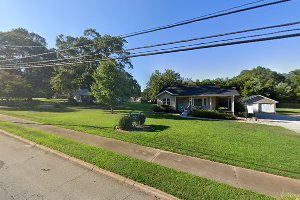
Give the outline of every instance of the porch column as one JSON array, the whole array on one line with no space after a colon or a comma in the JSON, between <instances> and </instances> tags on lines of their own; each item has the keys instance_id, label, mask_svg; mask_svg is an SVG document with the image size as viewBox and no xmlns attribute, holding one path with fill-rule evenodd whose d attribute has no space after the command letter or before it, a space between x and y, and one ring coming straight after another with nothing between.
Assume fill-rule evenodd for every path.
<instances>
[{"instance_id":1,"label":"porch column","mask_svg":"<svg viewBox=\"0 0 300 200\"><path fill-rule=\"evenodd\" d=\"M232 98L231 103L231 107L232 113L234 116L234 102L235 104L234 100L234 96L232 96L231 100Z\"/></svg>"},{"instance_id":2,"label":"porch column","mask_svg":"<svg viewBox=\"0 0 300 200\"><path fill-rule=\"evenodd\" d=\"M178 110L177 105L177 97L175 95L174 99L175 105L175 110Z\"/></svg>"},{"instance_id":3,"label":"porch column","mask_svg":"<svg viewBox=\"0 0 300 200\"><path fill-rule=\"evenodd\" d=\"M209 106L210 104L210 110L212 110L212 97L210 95L210 101Z\"/></svg>"},{"instance_id":4,"label":"porch column","mask_svg":"<svg viewBox=\"0 0 300 200\"><path fill-rule=\"evenodd\" d=\"M189 97L189 106L192 106L193 104L193 97Z\"/></svg>"},{"instance_id":5,"label":"porch column","mask_svg":"<svg viewBox=\"0 0 300 200\"><path fill-rule=\"evenodd\" d=\"M227 97L227 107L229 111L230 105L230 97Z\"/></svg>"}]
</instances>

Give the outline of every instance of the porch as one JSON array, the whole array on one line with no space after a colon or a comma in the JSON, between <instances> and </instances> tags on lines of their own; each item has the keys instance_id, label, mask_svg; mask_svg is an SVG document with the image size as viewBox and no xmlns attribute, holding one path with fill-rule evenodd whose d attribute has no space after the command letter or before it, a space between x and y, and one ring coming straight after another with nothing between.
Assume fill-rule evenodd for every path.
<instances>
[{"instance_id":1,"label":"porch","mask_svg":"<svg viewBox=\"0 0 300 200\"><path fill-rule=\"evenodd\" d=\"M230 112L234 114L234 103L235 96L192 96L188 97L175 97L175 101L176 109L182 112L185 110L201 109L206 110L217 110L225 112Z\"/></svg>"}]
</instances>

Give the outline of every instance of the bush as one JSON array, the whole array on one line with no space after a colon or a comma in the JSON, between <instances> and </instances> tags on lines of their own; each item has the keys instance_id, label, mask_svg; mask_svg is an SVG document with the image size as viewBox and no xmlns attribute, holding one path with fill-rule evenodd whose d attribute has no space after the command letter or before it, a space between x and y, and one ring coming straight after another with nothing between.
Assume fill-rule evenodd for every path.
<instances>
[{"instance_id":1,"label":"bush","mask_svg":"<svg viewBox=\"0 0 300 200\"><path fill-rule=\"evenodd\" d=\"M164 108L163 110L160 106L155 105L157 106L154 106L153 111L156 112L164 112Z\"/></svg>"},{"instance_id":2,"label":"bush","mask_svg":"<svg viewBox=\"0 0 300 200\"><path fill-rule=\"evenodd\" d=\"M193 110L191 114L193 115L191 116L198 117L206 118L217 119L221 119L232 120L236 118L232 115L228 113L222 113L217 111L207 110Z\"/></svg>"},{"instance_id":3,"label":"bush","mask_svg":"<svg viewBox=\"0 0 300 200\"><path fill-rule=\"evenodd\" d=\"M129 115L132 119L135 124L133 125L144 125L144 124L146 120L146 116L142 113L130 113Z\"/></svg>"},{"instance_id":4,"label":"bush","mask_svg":"<svg viewBox=\"0 0 300 200\"><path fill-rule=\"evenodd\" d=\"M129 116L122 116L119 121L119 125L118 127L123 130L131 130L133 127L133 119Z\"/></svg>"},{"instance_id":5,"label":"bush","mask_svg":"<svg viewBox=\"0 0 300 200\"><path fill-rule=\"evenodd\" d=\"M146 120L146 116L142 113L140 113L138 121L139 125L144 125L144 124Z\"/></svg>"},{"instance_id":6,"label":"bush","mask_svg":"<svg viewBox=\"0 0 300 200\"><path fill-rule=\"evenodd\" d=\"M68 104L71 105L77 105L78 104L76 100L72 97L69 97L68 100Z\"/></svg>"}]
</instances>

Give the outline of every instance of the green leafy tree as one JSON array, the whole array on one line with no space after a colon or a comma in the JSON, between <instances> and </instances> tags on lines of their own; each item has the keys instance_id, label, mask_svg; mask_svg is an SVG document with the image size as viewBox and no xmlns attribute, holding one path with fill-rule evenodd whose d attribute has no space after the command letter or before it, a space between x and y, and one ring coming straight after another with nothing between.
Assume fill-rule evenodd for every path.
<instances>
[{"instance_id":1,"label":"green leafy tree","mask_svg":"<svg viewBox=\"0 0 300 200\"><path fill-rule=\"evenodd\" d=\"M293 96L293 92L292 88L288 83L280 82L280 83L276 85L274 89L278 99L284 100L285 101L289 99Z\"/></svg>"},{"instance_id":2,"label":"green leafy tree","mask_svg":"<svg viewBox=\"0 0 300 200\"><path fill-rule=\"evenodd\" d=\"M146 90L143 91L148 93L143 95L143 96L149 98L148 100L156 101L156 97L160 90L161 90L166 87L173 86L181 85L183 80L183 79L178 72L177 74L175 71L168 69L166 69L164 73L159 72L159 70L155 70L155 71L151 76L149 82L147 83Z\"/></svg>"},{"instance_id":3,"label":"green leafy tree","mask_svg":"<svg viewBox=\"0 0 300 200\"><path fill-rule=\"evenodd\" d=\"M47 54L37 57L30 57L23 59L19 59L11 61L4 61L8 59L14 59L32 55L53 52L53 49L48 49L46 41L44 38L37 34L32 32L28 32L27 30L22 28L18 28L7 32L0 32L0 60L4 60L0 64L4 66L13 64L16 66L27 66L21 63L36 62L48 59L56 59L56 53ZM27 88L28 98L37 97L47 97L52 96L53 92L50 85L50 79L52 75L53 69L52 67L48 67L44 68L39 68L16 70L10 70L15 74L22 76L30 87ZM21 48L12 46L39 46L38 48L30 47L25 47Z\"/></svg>"},{"instance_id":4,"label":"green leafy tree","mask_svg":"<svg viewBox=\"0 0 300 200\"><path fill-rule=\"evenodd\" d=\"M105 61L107 62L102 62L100 67L95 71L93 77L95 81L91 87L93 96L95 97L97 101L105 104L109 106L112 114L116 105L123 99L128 99L130 96L128 80L124 69L118 67L117 63L114 61Z\"/></svg>"},{"instance_id":5,"label":"green leafy tree","mask_svg":"<svg viewBox=\"0 0 300 200\"><path fill-rule=\"evenodd\" d=\"M261 67L258 67L251 70L244 70L237 76L231 79L229 85L236 87L241 93L243 97L247 97L251 95L258 94L259 94L272 98L276 98L275 86L280 82L284 82L285 78L283 75L269 69Z\"/></svg>"},{"instance_id":6,"label":"green leafy tree","mask_svg":"<svg viewBox=\"0 0 300 200\"><path fill-rule=\"evenodd\" d=\"M135 98L141 97L141 86L139 84L130 73L126 72L126 77L128 84L129 90L129 94L130 92L129 96Z\"/></svg>"},{"instance_id":7,"label":"green leafy tree","mask_svg":"<svg viewBox=\"0 0 300 200\"><path fill-rule=\"evenodd\" d=\"M291 72L287 74L286 79L287 79L286 82L292 87L294 95L296 100L300 101L300 69L296 69L298 70L291 71Z\"/></svg>"},{"instance_id":8,"label":"green leafy tree","mask_svg":"<svg viewBox=\"0 0 300 200\"><path fill-rule=\"evenodd\" d=\"M0 73L0 81L1 79L0 88L0 96L2 99L4 98L8 99L13 98L26 98L30 97L30 93L28 93L29 90L31 86L30 86L22 76L7 71L1 70Z\"/></svg>"},{"instance_id":9,"label":"green leafy tree","mask_svg":"<svg viewBox=\"0 0 300 200\"><path fill-rule=\"evenodd\" d=\"M95 71L99 68L101 59L106 59L110 57L116 57L121 58L116 61L119 68L123 68L127 67L132 68L132 65L129 59L126 56L130 54L124 50L124 46L127 41L119 37L114 37L107 35L100 35L96 30L92 29L86 29L82 37L75 37L69 36L59 35L56 40L56 44L59 50L68 48L72 48L71 50L59 52L58 57L61 59L65 58L69 58L80 57L80 59L70 60L69 61L77 61L84 62L80 64L76 63L71 65L67 65L55 68L54 76L53 76L51 81L52 87L57 93L64 95L71 95L80 88L90 89L94 81L93 75ZM90 62L83 63L88 60Z\"/></svg>"}]
</instances>

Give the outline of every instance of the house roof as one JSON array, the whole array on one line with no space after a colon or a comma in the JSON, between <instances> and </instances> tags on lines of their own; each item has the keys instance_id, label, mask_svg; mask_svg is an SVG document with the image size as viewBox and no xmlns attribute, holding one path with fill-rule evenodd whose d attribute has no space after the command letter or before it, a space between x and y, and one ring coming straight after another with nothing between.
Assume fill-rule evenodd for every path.
<instances>
[{"instance_id":1,"label":"house roof","mask_svg":"<svg viewBox=\"0 0 300 200\"><path fill-rule=\"evenodd\" d=\"M214 86L176 86L174 87L168 87L164 89L159 92L158 96L165 92L166 92L174 96L210 96L208 95L217 96L239 96L239 92L235 89L231 89L221 88Z\"/></svg>"},{"instance_id":2,"label":"house roof","mask_svg":"<svg viewBox=\"0 0 300 200\"><path fill-rule=\"evenodd\" d=\"M88 89L81 89L77 91L74 96L90 96L91 94Z\"/></svg>"},{"instance_id":3,"label":"house roof","mask_svg":"<svg viewBox=\"0 0 300 200\"><path fill-rule=\"evenodd\" d=\"M253 95L247 98L243 99L243 102L250 104L257 103L262 103L271 104L278 103L278 101L271 99L261 95Z\"/></svg>"}]
</instances>

